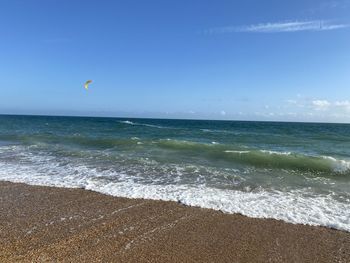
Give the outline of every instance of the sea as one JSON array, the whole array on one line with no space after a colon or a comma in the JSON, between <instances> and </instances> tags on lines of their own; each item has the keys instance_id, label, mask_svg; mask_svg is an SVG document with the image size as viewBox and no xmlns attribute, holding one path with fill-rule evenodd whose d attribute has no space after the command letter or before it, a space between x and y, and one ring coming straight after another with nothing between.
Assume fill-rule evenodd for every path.
<instances>
[{"instance_id":1,"label":"sea","mask_svg":"<svg viewBox=\"0 0 350 263\"><path fill-rule=\"evenodd\" d=\"M0 180L37 185L78 188L82 188L120 197L153 199L175 201L185 205L214 209L227 213L237 213L256 218L271 218L293 223L323 226L350 232L350 125L346 124L266 122L185 120L81 117L16 116L0 115Z\"/></svg>"}]
</instances>

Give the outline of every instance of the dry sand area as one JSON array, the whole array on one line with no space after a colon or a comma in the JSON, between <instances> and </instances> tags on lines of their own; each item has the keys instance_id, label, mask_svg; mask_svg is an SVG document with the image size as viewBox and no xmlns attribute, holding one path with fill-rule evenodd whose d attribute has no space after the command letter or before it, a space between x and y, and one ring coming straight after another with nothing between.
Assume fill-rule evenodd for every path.
<instances>
[{"instance_id":1,"label":"dry sand area","mask_svg":"<svg viewBox=\"0 0 350 263\"><path fill-rule=\"evenodd\" d=\"M213 210L189 207L173 202L118 198L80 189L71 189L47 187L0 182L0 262L345 262L350 262L350 233L325 228L291 224L271 219L254 219L239 215L232 215Z\"/></svg>"}]
</instances>

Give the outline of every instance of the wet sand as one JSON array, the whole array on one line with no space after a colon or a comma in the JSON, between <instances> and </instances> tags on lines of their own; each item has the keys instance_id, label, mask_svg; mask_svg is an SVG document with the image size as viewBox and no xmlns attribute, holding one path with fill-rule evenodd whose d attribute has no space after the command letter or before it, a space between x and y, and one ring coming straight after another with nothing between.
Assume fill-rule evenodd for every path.
<instances>
[{"instance_id":1,"label":"wet sand","mask_svg":"<svg viewBox=\"0 0 350 263\"><path fill-rule=\"evenodd\" d=\"M55 188L0 182L0 262L204 262L350 262L350 233L326 228L291 224L271 219L255 219L236 214L232 215L211 210L185 206L172 202L118 198L80 189Z\"/></svg>"}]
</instances>

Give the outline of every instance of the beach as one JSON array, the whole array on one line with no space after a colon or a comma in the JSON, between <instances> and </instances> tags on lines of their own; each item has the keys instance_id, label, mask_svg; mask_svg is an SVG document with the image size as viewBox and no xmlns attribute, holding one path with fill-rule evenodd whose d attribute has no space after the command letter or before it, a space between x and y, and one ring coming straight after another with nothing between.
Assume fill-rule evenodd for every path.
<instances>
[{"instance_id":1,"label":"beach","mask_svg":"<svg viewBox=\"0 0 350 263\"><path fill-rule=\"evenodd\" d=\"M33 116L0 116L0 262L350 262L350 125L301 123L140 119Z\"/></svg>"},{"instance_id":2,"label":"beach","mask_svg":"<svg viewBox=\"0 0 350 263\"><path fill-rule=\"evenodd\" d=\"M314 1L139 1L13 1L1 1L0 18L1 35L0 124L0 262L211 262L216 263L323 262L350 263L350 59L350 0Z\"/></svg>"},{"instance_id":3,"label":"beach","mask_svg":"<svg viewBox=\"0 0 350 263\"><path fill-rule=\"evenodd\" d=\"M40 186L32 186L18 183L0 182L0 262L7 262L350 262L350 233L329 228L286 223L278 220L249 218L238 214L227 214L213 210L186 206L180 203L140 199L119 198L81 189L76 189Z\"/></svg>"}]
</instances>

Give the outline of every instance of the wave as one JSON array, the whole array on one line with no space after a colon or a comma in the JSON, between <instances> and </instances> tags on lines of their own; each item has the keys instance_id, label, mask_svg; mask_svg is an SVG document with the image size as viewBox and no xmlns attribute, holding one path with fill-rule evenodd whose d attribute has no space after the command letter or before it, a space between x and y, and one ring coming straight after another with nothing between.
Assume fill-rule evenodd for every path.
<instances>
[{"instance_id":1,"label":"wave","mask_svg":"<svg viewBox=\"0 0 350 263\"><path fill-rule=\"evenodd\" d=\"M231 162L249 165L256 167L275 169L298 170L319 173L321 172L331 174L337 173L344 174L350 174L350 161L337 159L333 157L323 156L312 156L299 153L273 151L269 150L258 150L254 149L250 150L244 149L226 149L230 146L222 144L210 144L186 141L172 140L161 140L159 143L160 147L178 151L183 151L209 158L222 159Z\"/></svg>"},{"instance_id":2,"label":"wave","mask_svg":"<svg viewBox=\"0 0 350 263\"><path fill-rule=\"evenodd\" d=\"M179 201L186 205L219 210L228 213L240 213L249 217L262 218L272 218L292 223L324 226L350 232L350 218L346 215L350 209L350 204L346 202L339 202L330 195L315 195L304 190L296 190L287 192L262 190L254 191L229 190L213 188L201 185L171 184L165 185L136 183L125 174L111 174L111 171L101 171L82 165L74 165L70 164L62 167L54 162L45 160L46 169L23 165L19 166L0 165L0 180L38 185L77 188L83 188L119 197L151 199L169 201ZM118 181L110 179L118 176Z\"/></svg>"},{"instance_id":3,"label":"wave","mask_svg":"<svg viewBox=\"0 0 350 263\"><path fill-rule=\"evenodd\" d=\"M119 122L125 124L134 125L136 124L130 121L119 121Z\"/></svg>"},{"instance_id":4,"label":"wave","mask_svg":"<svg viewBox=\"0 0 350 263\"><path fill-rule=\"evenodd\" d=\"M235 150L226 150L223 152L228 153L232 153L245 154L250 152L251 151L241 150L243 151Z\"/></svg>"},{"instance_id":5,"label":"wave","mask_svg":"<svg viewBox=\"0 0 350 263\"><path fill-rule=\"evenodd\" d=\"M100 149L111 148L119 146L131 146L137 144L139 138L135 137L129 138L110 138L106 137L102 138L77 135L69 136L61 136L45 134L36 134L32 135L19 135L7 136L7 142L20 143L26 145L49 147L49 148L53 145L64 145L62 146L76 145L84 147L91 147Z\"/></svg>"},{"instance_id":6,"label":"wave","mask_svg":"<svg viewBox=\"0 0 350 263\"><path fill-rule=\"evenodd\" d=\"M298 153L285 152L281 152L262 150L254 150L252 151L227 152L231 155L229 156L236 161L252 165L257 167L272 168L307 171L318 173L321 172L335 174L333 173L346 174L350 174L350 161L340 160L333 157L323 156L311 156Z\"/></svg>"},{"instance_id":7,"label":"wave","mask_svg":"<svg viewBox=\"0 0 350 263\"><path fill-rule=\"evenodd\" d=\"M242 134L241 132L229 130L224 130L208 129L201 129L199 130L205 133L221 134L225 134L238 135Z\"/></svg>"},{"instance_id":8,"label":"wave","mask_svg":"<svg viewBox=\"0 0 350 263\"><path fill-rule=\"evenodd\" d=\"M144 158L138 162L126 160L127 156L123 156L119 159L112 156L110 162L103 161L108 158L109 151L77 151L73 153L79 158L71 158L69 154L59 155L30 151L32 146L14 145L0 146L0 180L4 180L37 185L84 188L115 196L134 198L143 198L170 201L179 201L183 204L218 210L229 213L240 213L249 217L281 219L288 222L315 225L320 225L350 232L350 219L347 214L350 209L347 194L344 200L339 199L336 195L315 191L305 187L298 190L286 190L266 187L255 187L252 183L245 184L245 178L236 178L243 184L236 188L221 188L218 179L226 175L231 177L235 173L231 170L224 174L220 172L216 175L217 168L210 168L207 172L207 163L204 167L198 166L189 167L181 164L162 164L148 158ZM176 143L179 150L196 147L196 154L215 154L236 160L242 159L253 154L275 158L293 158L294 153L260 150L227 149L227 145L219 145L167 140L156 143ZM349 163L332 157L322 156L317 158L327 163L331 162L333 169L340 169L349 168ZM196 180L201 178L207 174L206 181L202 182ZM97 157L104 154L101 161ZM309 158L302 154L301 158ZM193 181L188 179L193 177Z\"/></svg>"},{"instance_id":9,"label":"wave","mask_svg":"<svg viewBox=\"0 0 350 263\"><path fill-rule=\"evenodd\" d=\"M260 150L261 152L273 155L275 154L276 155L290 155L293 153L289 152L282 152L267 150Z\"/></svg>"},{"instance_id":10,"label":"wave","mask_svg":"<svg viewBox=\"0 0 350 263\"><path fill-rule=\"evenodd\" d=\"M104 138L80 136L57 136L46 134L22 136L16 136L15 141L19 141L27 145L32 145L41 148L45 148L51 151L53 145L66 147L75 146L83 147L85 149L112 149L121 150L142 149L161 148L167 151L172 151L176 153L180 156L196 156L214 162L221 160L232 164L250 166L258 168L291 170L296 171L306 171L317 176L350 175L350 161L338 159L331 156L314 156L287 151L279 151L260 149L235 148L231 145L214 142L203 143L199 142L169 139L151 140L142 140L138 137L124 138Z\"/></svg>"},{"instance_id":11,"label":"wave","mask_svg":"<svg viewBox=\"0 0 350 263\"><path fill-rule=\"evenodd\" d=\"M130 121L126 120L128 121L117 121L120 123L129 125L138 126L143 126L153 128L164 129L168 129L169 127L162 126L149 124L142 123L138 123Z\"/></svg>"}]
</instances>

